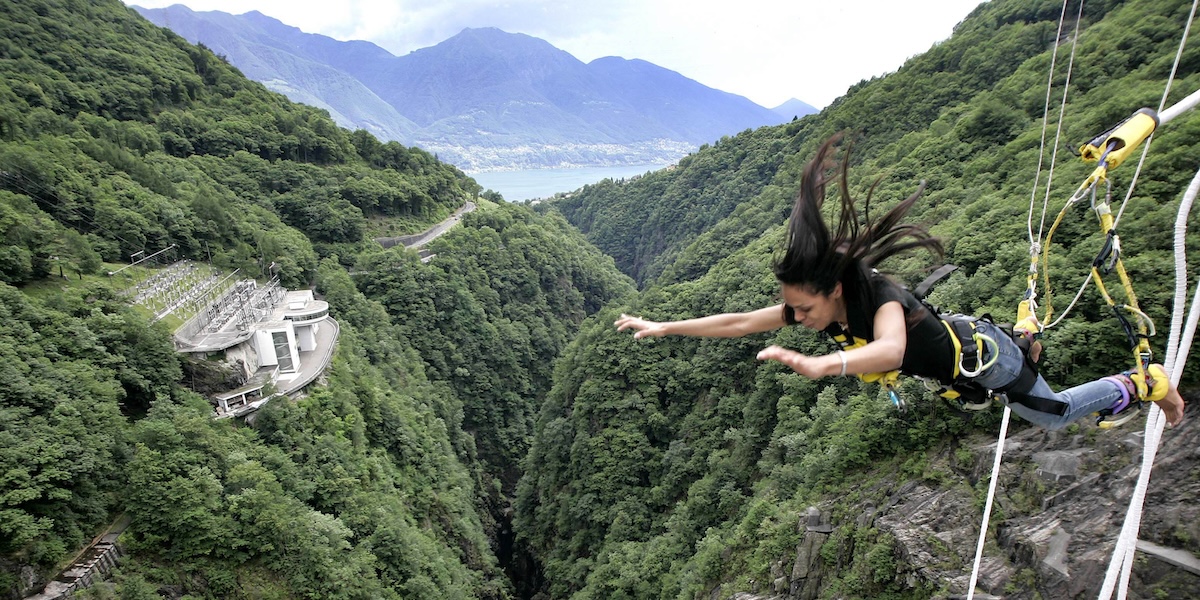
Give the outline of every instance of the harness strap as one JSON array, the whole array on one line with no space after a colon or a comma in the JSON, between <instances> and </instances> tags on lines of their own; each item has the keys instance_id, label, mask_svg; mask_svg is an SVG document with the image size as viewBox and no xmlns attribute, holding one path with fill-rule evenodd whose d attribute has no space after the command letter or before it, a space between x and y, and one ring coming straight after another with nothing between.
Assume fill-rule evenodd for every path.
<instances>
[{"instance_id":1,"label":"harness strap","mask_svg":"<svg viewBox=\"0 0 1200 600\"><path fill-rule=\"evenodd\" d=\"M972 403L982 403L991 396L991 391L970 381L960 381L950 385L945 385L932 379L922 378L927 389L941 397L946 399Z\"/></svg>"},{"instance_id":2,"label":"harness strap","mask_svg":"<svg viewBox=\"0 0 1200 600\"><path fill-rule=\"evenodd\" d=\"M976 322L982 320L992 323L991 316L986 314L978 318L955 314L942 314L938 316L948 333L954 347L954 361L952 376L954 381L969 380L979 375L994 364L998 355L997 341L976 330ZM984 363L983 344L990 345L994 351L992 359Z\"/></svg>"},{"instance_id":3,"label":"harness strap","mask_svg":"<svg viewBox=\"0 0 1200 600\"><path fill-rule=\"evenodd\" d=\"M912 294L919 300L923 300L933 286L959 267L955 265L947 264L940 267L934 271L912 290Z\"/></svg>"},{"instance_id":4,"label":"harness strap","mask_svg":"<svg viewBox=\"0 0 1200 600\"><path fill-rule=\"evenodd\" d=\"M1021 370L1016 379L1012 383L994 391L1006 395L1010 402L1021 404L1036 411L1059 416L1066 414L1069 406L1065 403L1029 394L1038 379L1039 373L1037 364L1030 358L1029 353L1033 339L1002 327L1008 333L1021 351L1024 358Z\"/></svg>"},{"instance_id":5,"label":"harness strap","mask_svg":"<svg viewBox=\"0 0 1200 600\"><path fill-rule=\"evenodd\" d=\"M866 373L858 374L857 377L862 381L868 383L873 383L877 382L881 385L890 390L898 384L900 373L898 369L893 371ZM831 335L834 341L844 350L849 350L865 346L868 342L864 339L851 336L847 331L840 334L835 334Z\"/></svg>"},{"instance_id":6,"label":"harness strap","mask_svg":"<svg viewBox=\"0 0 1200 600\"><path fill-rule=\"evenodd\" d=\"M985 395L989 392L973 382L971 378L978 375L978 371L991 365L984 365L980 340L981 335L993 346L993 353L998 352L994 340L976 332L975 325L977 318L960 315L944 314L938 316L948 332L955 351L953 371L954 383L948 386L944 385L939 392L941 396L953 399L958 397L975 398ZM1061 416L1067 412L1067 404L1028 394L1038 379L1037 368L1028 355L1030 341L1014 334L1009 328L1000 327L1011 336L1021 349L1024 359L1021 371L1016 380L1003 388L993 391L1006 394L1009 400L1026 406L1037 411ZM895 388L900 372L894 370L881 373L865 373L857 376L864 382L878 382L887 389L896 403ZM843 350L864 346L866 341L843 332L831 336ZM977 371L973 374L962 369L966 365L972 365ZM790 315L785 306L785 319ZM986 315L980 318L991 321Z\"/></svg>"},{"instance_id":7,"label":"harness strap","mask_svg":"<svg viewBox=\"0 0 1200 600\"><path fill-rule=\"evenodd\" d=\"M950 333L956 352L954 371L955 382L941 394L945 397L950 397L978 395L980 387L971 380L972 375L963 372L963 365L980 365L982 361L980 344L975 331L976 319L959 315L941 315L944 325ZM1028 394L1038 379L1038 368L1028 355L1031 340L1016 334L1006 327L1000 326L1002 330L1009 334L1021 350L1024 358L1020 372L1015 380L1008 385L992 391L1005 394L1010 402L1015 402L1037 411L1060 416L1066 413L1068 408L1067 404L1050 399Z\"/></svg>"},{"instance_id":8,"label":"harness strap","mask_svg":"<svg viewBox=\"0 0 1200 600\"><path fill-rule=\"evenodd\" d=\"M1004 392L1009 401L1017 403L1039 412L1061 416L1067 413L1068 404L1066 403L1014 391L1008 392Z\"/></svg>"},{"instance_id":9,"label":"harness strap","mask_svg":"<svg viewBox=\"0 0 1200 600\"><path fill-rule=\"evenodd\" d=\"M956 343L956 358L954 368L954 373L956 380L961 376L972 377L979 374L980 366L982 362L979 345L975 335L975 327L973 319L957 316L943 316L942 320Z\"/></svg>"}]
</instances>

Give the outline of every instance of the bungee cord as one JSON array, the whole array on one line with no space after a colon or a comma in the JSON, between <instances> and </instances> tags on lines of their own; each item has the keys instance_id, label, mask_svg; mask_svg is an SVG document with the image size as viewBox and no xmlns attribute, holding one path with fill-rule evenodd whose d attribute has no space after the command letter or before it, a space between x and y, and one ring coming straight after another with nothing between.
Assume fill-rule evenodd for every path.
<instances>
[{"instance_id":1,"label":"bungee cord","mask_svg":"<svg viewBox=\"0 0 1200 600\"><path fill-rule=\"evenodd\" d=\"M1114 217L1110 212L1111 183L1106 178L1109 153L1119 149L1115 144L1104 148L1097 169L1069 199L1042 247L1042 239L1058 147L1083 7L1081 0L1062 98L1037 237L1033 233L1033 219L1047 136L1049 110L1058 46L1052 55L1037 168L1027 221L1031 255L1027 291L1018 310L1018 323L1025 316L1036 316L1038 256L1040 250L1043 265L1047 265L1049 238L1068 208L1089 195L1115 253L1108 268L1117 268L1130 303L1120 307L1131 312L1138 321L1141 346L1135 346L1135 355L1143 358L1138 367L1140 373L1149 355L1146 338L1153 334L1153 323L1136 305L1136 298L1119 258L1119 240L1114 231L1132 195L1149 150L1155 128L1200 104L1200 90L1170 108L1164 108L1173 83L1200 0L1194 0L1157 112L1151 115L1156 121L1144 135L1145 144L1126 193ZM1147 420L1142 464L1137 483L1099 596L1100 600L1109 600L1119 578L1118 600L1126 599L1148 483L1166 419L1157 404L1152 403ZM1196 291L1186 325L1182 322L1188 287L1185 252L1187 219L1200 185L1199 170L1184 195L1175 224L1176 283L1173 315L1164 366L1173 386L1177 387L1200 317L1200 285ZM974 563L966 598L972 600L978 578L1011 412L1007 405L1004 410ZM1114 306L1094 266L1071 302L1059 317L1041 329L1053 327L1063 320L1081 297L1093 278L1110 306ZM1103 180L1108 185L1103 202L1096 202L1097 184ZM1044 272L1047 301L1046 321L1051 315L1049 275ZM1069 0L1064 0L1058 32L1060 40ZM1128 321L1117 313L1128 334L1133 337ZM1113 161L1111 168L1116 168L1130 148ZM1140 143L1141 137L1130 144Z\"/></svg>"},{"instance_id":2,"label":"bungee cord","mask_svg":"<svg viewBox=\"0 0 1200 600\"><path fill-rule=\"evenodd\" d=\"M1170 116L1163 114L1166 104L1190 32L1190 27L1197 9L1197 3L1193 2L1192 8L1184 28L1175 60L1170 71L1158 107L1159 123L1160 127L1180 113L1173 112ZM1153 140L1153 132L1147 139L1137 166L1134 172L1125 198L1122 202L1114 221L1114 228L1118 224L1127 204L1133 193L1137 181Z\"/></svg>"},{"instance_id":3,"label":"bungee cord","mask_svg":"<svg viewBox=\"0 0 1200 600\"><path fill-rule=\"evenodd\" d=\"M1137 481L1098 599L1109 600L1119 577L1118 600L1124 600L1127 595L1149 480L1165 423L1161 410L1156 404L1151 410L1146 424L1142 463ZM1173 385L1178 386L1200 316L1200 284L1192 301L1187 324L1181 328L1188 287L1186 261L1186 240L1187 220L1196 196L1200 189L1200 170L1185 191L1176 219L1174 230L1175 269L1176 273L1173 310L1164 366L1169 374ZM1181 59L1200 0L1194 0L1160 105L1159 123L1166 123L1200 103L1200 91L1194 92L1169 109L1162 110ZM1139 172L1149 147L1143 150L1138 166Z\"/></svg>"},{"instance_id":4,"label":"bungee cord","mask_svg":"<svg viewBox=\"0 0 1200 600\"><path fill-rule=\"evenodd\" d=\"M1046 145L1046 131L1048 127L1051 97L1053 89L1053 81L1058 52L1057 43L1052 54L1048 78L1038 159L1031 195L1027 223L1028 236L1031 246L1031 254L1035 258L1039 251L1047 213L1058 149L1061 142L1063 122L1073 66L1082 12L1082 1L1076 21L1056 125L1055 137L1052 149L1038 232L1035 237L1033 230L1033 216ZM1069 0L1064 0L1057 32L1055 39L1061 39L1065 16Z\"/></svg>"},{"instance_id":5,"label":"bungee cord","mask_svg":"<svg viewBox=\"0 0 1200 600\"><path fill-rule=\"evenodd\" d=\"M1126 598L1149 479L1165 423L1161 410L1155 404L1147 421L1141 468L1136 486L1099 595L1099 600L1110 600L1119 573L1120 578L1118 600ZM1185 251L1187 219L1200 186L1200 170L1186 190L1176 219L1174 236L1176 272L1175 300L1165 366L1173 385L1177 386L1200 318L1200 286L1197 286L1186 325L1181 328L1188 284Z\"/></svg>"},{"instance_id":6,"label":"bungee cord","mask_svg":"<svg viewBox=\"0 0 1200 600\"><path fill-rule=\"evenodd\" d=\"M1027 224L1031 258L1027 280L1027 292L1018 310L1018 322L1026 315L1036 315L1037 305L1036 281L1039 251L1046 218L1058 149L1061 138L1063 120L1078 37L1083 5L1081 0L1075 27L1056 127L1055 139L1053 144L1038 232L1035 239L1033 231L1033 217L1045 149L1055 67L1057 60L1059 45L1055 44L1049 71L1037 168L1031 193ZM1003 410L1002 421L998 435L991 476L982 519L973 566L967 593L967 600L973 600L989 526L991 513L999 478L1004 448L1012 411L1006 403ZM1061 39L1069 0L1064 0L1055 40Z\"/></svg>"}]
</instances>

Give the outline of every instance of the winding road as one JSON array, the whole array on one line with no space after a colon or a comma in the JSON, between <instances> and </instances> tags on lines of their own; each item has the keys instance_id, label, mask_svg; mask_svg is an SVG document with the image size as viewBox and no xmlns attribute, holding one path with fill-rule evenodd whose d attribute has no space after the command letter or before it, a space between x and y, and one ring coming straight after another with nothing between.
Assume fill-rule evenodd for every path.
<instances>
[{"instance_id":1,"label":"winding road","mask_svg":"<svg viewBox=\"0 0 1200 600\"><path fill-rule=\"evenodd\" d=\"M476 204L469 201L449 217L423 232L404 236L375 238L375 241L385 248L390 248L400 244L408 248L417 249L435 239L446 232L460 220L462 215L475 210Z\"/></svg>"}]
</instances>

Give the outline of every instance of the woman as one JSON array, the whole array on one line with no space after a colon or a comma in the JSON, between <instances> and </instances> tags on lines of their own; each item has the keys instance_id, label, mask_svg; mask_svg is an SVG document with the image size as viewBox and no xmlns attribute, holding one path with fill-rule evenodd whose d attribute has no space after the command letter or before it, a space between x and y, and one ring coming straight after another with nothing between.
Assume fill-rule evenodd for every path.
<instances>
[{"instance_id":1,"label":"woman","mask_svg":"<svg viewBox=\"0 0 1200 600\"><path fill-rule=\"evenodd\" d=\"M925 248L941 256L942 244L921 228L900 222L922 193L923 187L874 223L860 223L848 185L848 160L844 156L839 165L831 158L840 135L822 144L815 158L806 166L789 223L785 248L775 261L774 272L781 285L783 303L744 313L730 313L677 321L656 322L622 314L615 324L618 330L634 329L635 339L673 335L713 337L738 337L797 324L826 333L841 343L844 350L813 357L774 345L759 352L759 360L775 360L808 377L884 373L895 370L947 384L966 384L1005 393L1014 412L1033 423L1053 431L1094 412L1110 416L1117 425L1133 415L1141 373L1121 373L1055 393L1027 363L1025 355L1008 333L989 321L958 317L939 318L912 294L873 269L884 260L908 249ZM1182 421L1184 402L1160 365L1149 367L1146 399L1157 401L1171 427ZM836 166L841 209L836 229L832 233L819 212L825 196L826 174ZM976 362L964 360L954 340L965 348L980 341Z\"/></svg>"}]
</instances>

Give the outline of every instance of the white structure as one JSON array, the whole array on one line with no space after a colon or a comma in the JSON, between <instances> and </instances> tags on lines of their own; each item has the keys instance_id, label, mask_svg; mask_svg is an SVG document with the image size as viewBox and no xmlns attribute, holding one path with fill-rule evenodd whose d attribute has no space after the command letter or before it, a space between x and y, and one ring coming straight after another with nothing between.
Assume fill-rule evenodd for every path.
<instances>
[{"instance_id":1,"label":"white structure","mask_svg":"<svg viewBox=\"0 0 1200 600\"><path fill-rule=\"evenodd\" d=\"M260 322L254 325L253 347L256 354L258 367L277 366L281 374L297 373L301 366L300 352L311 352L317 349L317 341L322 322L328 321L328 304L323 301L315 300L311 290L290 291L271 316L271 320Z\"/></svg>"},{"instance_id":2,"label":"white structure","mask_svg":"<svg viewBox=\"0 0 1200 600\"><path fill-rule=\"evenodd\" d=\"M226 362L241 367L247 382L238 388L214 396L217 417L239 416L252 412L275 395L287 395L300 390L314 380L329 364L339 331L338 323L329 316L328 303L315 299L312 290L289 291L280 295L278 287L260 290L253 280L243 280L235 286L235 291L215 303L228 305L220 310L233 314L250 315L258 318L211 320L219 329L187 323L175 334L177 350L210 359L214 353L222 353ZM274 387L274 394L263 394L269 385Z\"/></svg>"}]
</instances>

